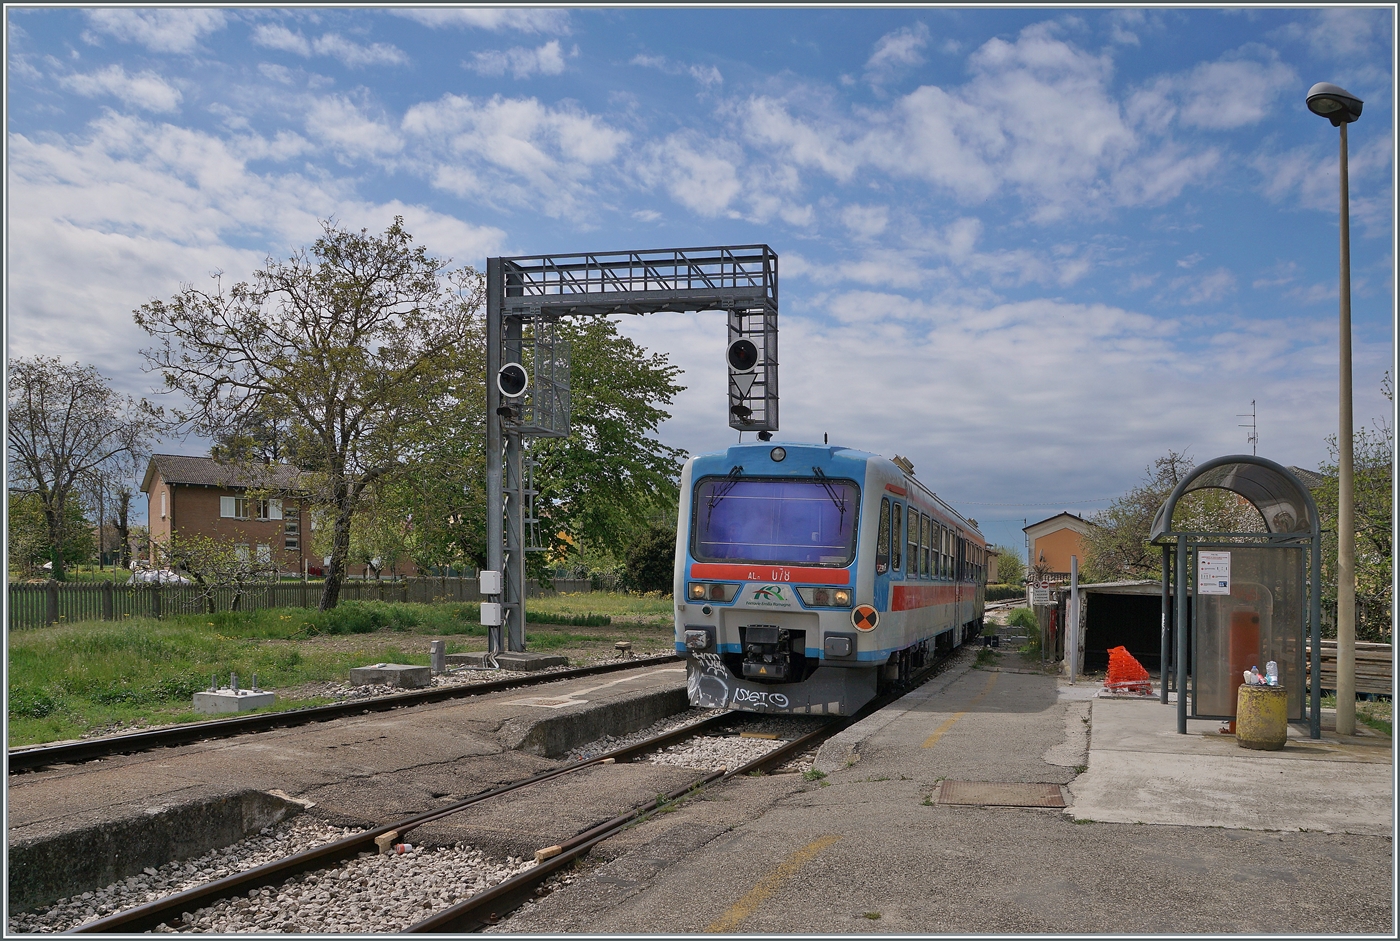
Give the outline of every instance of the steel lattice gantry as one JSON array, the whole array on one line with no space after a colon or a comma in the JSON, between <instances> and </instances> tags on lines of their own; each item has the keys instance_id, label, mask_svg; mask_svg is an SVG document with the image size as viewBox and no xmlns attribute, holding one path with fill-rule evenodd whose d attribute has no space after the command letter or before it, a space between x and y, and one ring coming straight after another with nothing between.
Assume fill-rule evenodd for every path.
<instances>
[{"instance_id":1,"label":"steel lattice gantry","mask_svg":"<svg viewBox=\"0 0 1400 941\"><path fill-rule=\"evenodd\" d=\"M525 551L531 547L532 491L523 438L566 436L569 431L569 350L554 328L563 317L724 310L728 316L728 340L750 339L758 350L758 365L738 376L731 366L728 389L730 426L741 430L772 431L778 428L777 340L778 257L766 244L693 248L488 258L487 263L487 568L502 573L501 614L509 650L525 650ZM500 369L510 363L520 363L530 373L529 390L509 405L496 381ZM491 628L490 650L501 650L501 629Z\"/></svg>"}]
</instances>

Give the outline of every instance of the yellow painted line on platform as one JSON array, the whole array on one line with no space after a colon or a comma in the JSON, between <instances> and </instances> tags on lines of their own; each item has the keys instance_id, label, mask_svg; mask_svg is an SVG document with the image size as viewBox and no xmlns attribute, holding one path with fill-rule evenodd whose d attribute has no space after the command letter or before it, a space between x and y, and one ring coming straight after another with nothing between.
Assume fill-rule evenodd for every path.
<instances>
[{"instance_id":1,"label":"yellow painted line on platform","mask_svg":"<svg viewBox=\"0 0 1400 941\"><path fill-rule=\"evenodd\" d=\"M824 849L840 839L839 835L828 835L815 840L796 852L735 903L722 917L711 924L704 930L708 933L726 932L735 928L767 900L790 878L803 866L814 858Z\"/></svg>"},{"instance_id":2,"label":"yellow painted line on platform","mask_svg":"<svg viewBox=\"0 0 1400 941\"><path fill-rule=\"evenodd\" d=\"M990 692L1000 674L999 672L994 672L989 675L987 684L981 692L968 703L968 709L956 713L940 725L922 744L922 748L932 748L954 724L963 717L984 697Z\"/></svg>"}]
</instances>

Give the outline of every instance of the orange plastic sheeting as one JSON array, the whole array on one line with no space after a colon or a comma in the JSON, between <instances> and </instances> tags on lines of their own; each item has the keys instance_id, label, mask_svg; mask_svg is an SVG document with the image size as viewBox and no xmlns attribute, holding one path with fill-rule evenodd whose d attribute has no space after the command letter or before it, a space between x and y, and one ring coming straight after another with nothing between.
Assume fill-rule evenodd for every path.
<instances>
[{"instance_id":1,"label":"orange plastic sheeting","mask_svg":"<svg viewBox=\"0 0 1400 941\"><path fill-rule=\"evenodd\" d=\"M1259 613L1251 608L1238 608L1231 612L1228 642L1230 689L1229 701L1232 715L1237 706L1238 688L1244 684L1243 674L1252 666L1258 666L1263 672L1264 664L1260 662L1261 654L1261 627Z\"/></svg>"},{"instance_id":2,"label":"orange plastic sheeting","mask_svg":"<svg viewBox=\"0 0 1400 941\"><path fill-rule=\"evenodd\" d=\"M1114 690L1150 694L1152 689L1148 672L1122 645L1109 650L1109 668L1105 687Z\"/></svg>"}]
</instances>

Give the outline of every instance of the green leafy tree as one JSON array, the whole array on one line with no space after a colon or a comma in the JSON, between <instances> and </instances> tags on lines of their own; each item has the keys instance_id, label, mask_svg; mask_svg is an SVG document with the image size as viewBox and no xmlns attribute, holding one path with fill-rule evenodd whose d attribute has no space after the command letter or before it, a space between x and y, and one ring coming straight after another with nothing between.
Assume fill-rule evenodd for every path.
<instances>
[{"instance_id":1,"label":"green leafy tree","mask_svg":"<svg viewBox=\"0 0 1400 941\"><path fill-rule=\"evenodd\" d=\"M95 368L50 357L10 359L7 393L7 457L8 485L11 492L34 494L45 522L53 578L64 580L73 519L81 519L81 509L75 518L71 508L82 500L83 482L95 474L130 475L136 457L146 451L159 417L145 402L118 394Z\"/></svg>"},{"instance_id":2,"label":"green leafy tree","mask_svg":"<svg viewBox=\"0 0 1400 941\"><path fill-rule=\"evenodd\" d=\"M1025 565L1020 558L1018 551L1014 548L1002 545L996 545L992 547L998 554L997 561L997 576L1000 583L1015 585L1021 584L1025 578L1026 570Z\"/></svg>"},{"instance_id":3,"label":"green leafy tree","mask_svg":"<svg viewBox=\"0 0 1400 941\"><path fill-rule=\"evenodd\" d=\"M1151 528L1157 513L1173 490L1194 468L1194 461L1187 455L1169 450L1166 455L1156 460L1141 483L1116 500L1106 509L1090 517L1097 526L1085 537L1086 557L1083 574L1086 581L1139 580L1161 578L1161 548L1150 543ZM1218 489L1204 489L1185 495L1177 504L1172 526L1181 531L1247 532L1263 531L1263 521L1258 512L1231 492Z\"/></svg>"},{"instance_id":4,"label":"green leafy tree","mask_svg":"<svg viewBox=\"0 0 1400 941\"><path fill-rule=\"evenodd\" d=\"M350 231L328 221L314 244L283 261L270 259L251 279L225 290L218 274L210 291L186 286L169 301L154 300L135 311L135 321L156 340L144 354L170 390L183 394L188 404L174 413L179 425L228 442L229 449L243 454L255 450L252 430L273 420L278 426L277 448L302 471L302 483L330 527L329 565L320 602L322 611L336 606L351 547L352 523L376 488L411 470L433 442L413 432L455 413L463 389L475 395L479 380L462 372L462 352L478 335L485 281L471 267L452 271L417 245L397 217L382 235Z\"/></svg>"},{"instance_id":5,"label":"green leafy tree","mask_svg":"<svg viewBox=\"0 0 1400 941\"><path fill-rule=\"evenodd\" d=\"M659 592L670 595L672 589L677 535L675 525L657 521L650 524L628 549L626 554L625 571L626 584L630 590L638 592Z\"/></svg>"},{"instance_id":6,"label":"green leafy tree","mask_svg":"<svg viewBox=\"0 0 1400 941\"><path fill-rule=\"evenodd\" d=\"M167 538L156 543L159 567L185 575L199 588L198 595L207 613L215 613L217 593L222 589L231 589L230 610L237 610L248 585L275 577L276 567L269 562L260 562L249 554L249 546L239 546L203 535L185 534Z\"/></svg>"},{"instance_id":7,"label":"green leafy tree","mask_svg":"<svg viewBox=\"0 0 1400 941\"><path fill-rule=\"evenodd\" d=\"M538 464L534 479L539 492L536 507L542 532L548 532L555 555L567 553L571 543L581 541L616 558L625 558L628 547L646 531L653 517L668 515L674 520L678 496L679 467L686 453L663 444L653 436L659 424L671 416L664 409L683 388L676 381L680 373L664 353L649 352L619 333L615 321L597 317L560 326L572 344L572 428L568 438L539 440L529 450Z\"/></svg>"},{"instance_id":8,"label":"green leafy tree","mask_svg":"<svg viewBox=\"0 0 1400 941\"><path fill-rule=\"evenodd\" d=\"M1356 636L1359 641L1392 642L1392 579L1394 550L1392 534L1393 506L1393 430L1384 419L1376 421L1373 427L1356 430L1353 439L1353 493L1355 534L1356 612ZM1330 460L1319 468L1325 482L1313 493L1318 506L1323 535L1323 621L1326 635L1335 637L1337 596L1338 449L1335 435L1328 438ZM1382 388L1389 399L1394 397L1388 374Z\"/></svg>"},{"instance_id":9,"label":"green leafy tree","mask_svg":"<svg viewBox=\"0 0 1400 941\"><path fill-rule=\"evenodd\" d=\"M10 495L7 520L8 554L10 566L19 577L30 578L46 574L43 565L52 561L52 552L50 531L39 495L32 493L20 493ZM84 517L81 505L75 500L65 506L68 519L64 527L65 541L62 550L62 561L65 566L78 564L91 558L95 549L92 527Z\"/></svg>"}]
</instances>

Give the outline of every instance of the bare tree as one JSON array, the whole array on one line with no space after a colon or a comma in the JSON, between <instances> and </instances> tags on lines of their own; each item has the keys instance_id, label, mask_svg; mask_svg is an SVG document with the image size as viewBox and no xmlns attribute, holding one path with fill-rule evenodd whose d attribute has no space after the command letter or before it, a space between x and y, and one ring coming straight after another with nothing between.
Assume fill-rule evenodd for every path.
<instances>
[{"instance_id":1,"label":"bare tree","mask_svg":"<svg viewBox=\"0 0 1400 941\"><path fill-rule=\"evenodd\" d=\"M118 394L94 368L52 357L39 356L9 360L7 458L11 489L36 495L45 518L54 579L65 579L63 546L69 541L72 522L71 506L77 503L83 481L95 474L119 475L130 470L139 455L148 449L158 418L146 403Z\"/></svg>"},{"instance_id":2,"label":"bare tree","mask_svg":"<svg viewBox=\"0 0 1400 941\"><path fill-rule=\"evenodd\" d=\"M351 523L373 485L411 465L418 444L408 431L449 413L462 389L476 388L463 370L463 351L479 339L484 280L470 267L448 274L445 261L429 257L396 220L381 236L349 231L327 221L317 242L282 262L270 258L251 280L225 291L217 274L211 292L187 285L169 301L154 300L135 311L135 321L157 341L145 354L151 367L162 374L167 390L183 393L190 405L174 413L178 423L213 438L247 439L250 430L271 419L280 422L276 446L300 469L313 503L325 508L332 527L331 558L320 603L322 611L336 606L350 545Z\"/></svg>"}]
</instances>

